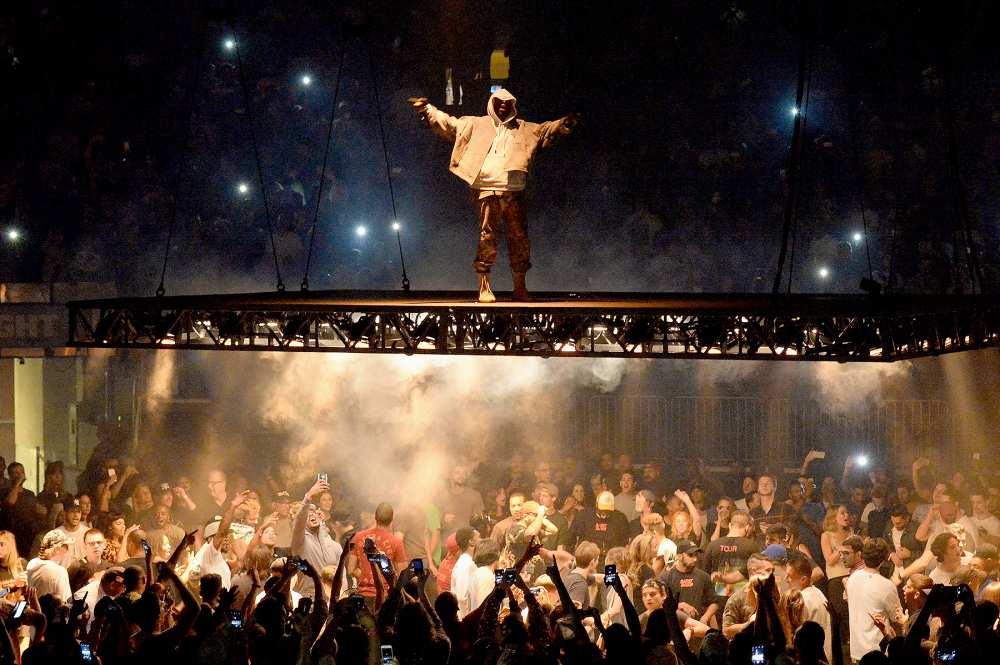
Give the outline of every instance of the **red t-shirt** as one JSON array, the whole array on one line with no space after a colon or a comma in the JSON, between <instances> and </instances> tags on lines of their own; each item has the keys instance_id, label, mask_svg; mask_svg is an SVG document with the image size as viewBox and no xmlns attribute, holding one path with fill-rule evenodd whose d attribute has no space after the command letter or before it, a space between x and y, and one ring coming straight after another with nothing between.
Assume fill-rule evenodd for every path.
<instances>
[{"instance_id":1,"label":"red t-shirt","mask_svg":"<svg viewBox=\"0 0 1000 665\"><path fill-rule=\"evenodd\" d=\"M407 561L404 546L401 540L394 535L390 530L383 527L376 527L356 533L352 541L354 545L354 553L359 559L358 593L370 597L375 597L375 588L371 568L364 551L364 543L366 538L372 538L377 549L386 554L395 567L397 562ZM400 571L396 570L397 576Z\"/></svg>"}]
</instances>

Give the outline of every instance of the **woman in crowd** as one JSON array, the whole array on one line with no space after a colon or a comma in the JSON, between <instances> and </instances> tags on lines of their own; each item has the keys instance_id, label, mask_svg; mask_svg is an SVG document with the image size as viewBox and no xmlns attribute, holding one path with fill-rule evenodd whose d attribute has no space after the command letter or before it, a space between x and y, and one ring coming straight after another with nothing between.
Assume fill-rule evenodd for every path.
<instances>
[{"instance_id":1,"label":"woman in crowd","mask_svg":"<svg viewBox=\"0 0 1000 665\"><path fill-rule=\"evenodd\" d=\"M604 611L601 615L602 622L605 627L615 624L626 626L627 624L623 605L615 589L611 585L604 587ZM631 596L633 588L631 577L628 572L630 567L626 547L615 547L608 550L605 557L605 566L615 565L619 578L627 596Z\"/></svg>"},{"instance_id":2,"label":"woman in crowd","mask_svg":"<svg viewBox=\"0 0 1000 665\"><path fill-rule=\"evenodd\" d=\"M655 577L654 560L657 555L657 549L661 536L650 530L635 537L628 546L624 560L624 565L620 565L619 569L625 571L632 585L633 591L632 595L634 605L642 606L642 587L647 580Z\"/></svg>"},{"instance_id":3,"label":"woman in crowd","mask_svg":"<svg viewBox=\"0 0 1000 665\"><path fill-rule=\"evenodd\" d=\"M586 490L582 483L578 482L574 484L570 493L565 499L562 507L559 512L567 519L569 525L572 526L573 521L578 514L586 508Z\"/></svg>"},{"instance_id":4,"label":"woman in crowd","mask_svg":"<svg viewBox=\"0 0 1000 665\"><path fill-rule=\"evenodd\" d=\"M4 530L0 532L0 588L9 588L17 585L18 581L24 579L24 563L19 557L14 536L12 532Z\"/></svg>"},{"instance_id":5,"label":"woman in crowd","mask_svg":"<svg viewBox=\"0 0 1000 665\"><path fill-rule=\"evenodd\" d=\"M491 493L493 497L493 501L487 512L487 516L491 524L495 524L507 517L508 494L504 487L498 487Z\"/></svg>"},{"instance_id":6,"label":"woman in crowd","mask_svg":"<svg viewBox=\"0 0 1000 665\"><path fill-rule=\"evenodd\" d=\"M104 523L98 527L105 533L106 541L106 545L101 557L103 561L115 563L120 562L119 552L124 553L124 543L126 535L126 525L124 517L121 513L115 512L106 514Z\"/></svg>"},{"instance_id":7,"label":"woman in crowd","mask_svg":"<svg viewBox=\"0 0 1000 665\"><path fill-rule=\"evenodd\" d=\"M844 584L851 571L843 560L843 542L853 535L853 530L850 526L851 518L845 506L837 503L828 508L823 524L823 532L821 536L821 545L825 562L825 571L827 579L827 596L832 606L840 616L842 640L848 634L847 617L847 605L844 599Z\"/></svg>"}]
</instances>

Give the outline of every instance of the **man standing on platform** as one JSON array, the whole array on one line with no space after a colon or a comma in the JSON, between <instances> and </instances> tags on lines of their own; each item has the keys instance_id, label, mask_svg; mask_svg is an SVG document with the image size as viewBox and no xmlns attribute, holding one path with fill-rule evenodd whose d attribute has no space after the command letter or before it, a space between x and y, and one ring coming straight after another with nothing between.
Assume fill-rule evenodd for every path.
<instances>
[{"instance_id":1,"label":"man standing on platform","mask_svg":"<svg viewBox=\"0 0 1000 665\"><path fill-rule=\"evenodd\" d=\"M488 278L497 255L496 236L502 221L506 221L509 254L514 286L513 296L517 301L530 299L525 284L525 274L531 267L524 192L528 168L535 151L540 147L547 147L573 130L578 122L577 114L538 124L517 119L516 99L508 90L501 89L491 95L487 104L487 115L454 117L429 104L427 98L410 98L409 102L435 132L454 143L449 170L469 185L479 219L480 235L474 266L479 278L479 302L496 302Z\"/></svg>"}]
</instances>

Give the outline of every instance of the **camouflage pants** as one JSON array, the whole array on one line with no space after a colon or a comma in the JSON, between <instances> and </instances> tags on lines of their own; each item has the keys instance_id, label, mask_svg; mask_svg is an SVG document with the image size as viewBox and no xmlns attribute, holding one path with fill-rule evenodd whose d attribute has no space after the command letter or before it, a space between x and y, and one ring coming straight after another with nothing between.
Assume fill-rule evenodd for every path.
<instances>
[{"instance_id":1,"label":"camouflage pants","mask_svg":"<svg viewBox=\"0 0 1000 665\"><path fill-rule=\"evenodd\" d=\"M473 190L480 227L480 236L474 266L476 272L488 275L497 258L497 235L501 224L506 223L506 231L509 257L512 272L525 273L531 268L530 257L530 244L527 233L526 208L523 191L499 193L481 198L479 190Z\"/></svg>"}]
</instances>

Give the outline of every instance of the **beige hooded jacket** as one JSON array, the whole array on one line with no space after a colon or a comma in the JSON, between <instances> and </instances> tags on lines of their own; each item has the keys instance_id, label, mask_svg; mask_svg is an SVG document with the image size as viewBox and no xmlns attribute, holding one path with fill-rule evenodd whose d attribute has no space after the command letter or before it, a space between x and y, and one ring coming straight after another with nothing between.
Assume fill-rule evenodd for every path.
<instances>
[{"instance_id":1,"label":"beige hooded jacket","mask_svg":"<svg viewBox=\"0 0 1000 665\"><path fill-rule=\"evenodd\" d=\"M427 103L425 117L430 127L445 139L454 141L449 170L468 184L473 185L499 132L510 133L502 138L509 144L505 146L507 170L526 173L536 150L540 147L548 147L571 131L569 126L565 124L566 117L542 123L532 123L517 118L516 98L504 88L491 95L487 103L487 115L454 117ZM493 99L510 99L515 107L511 118L502 124L493 109Z\"/></svg>"}]
</instances>

